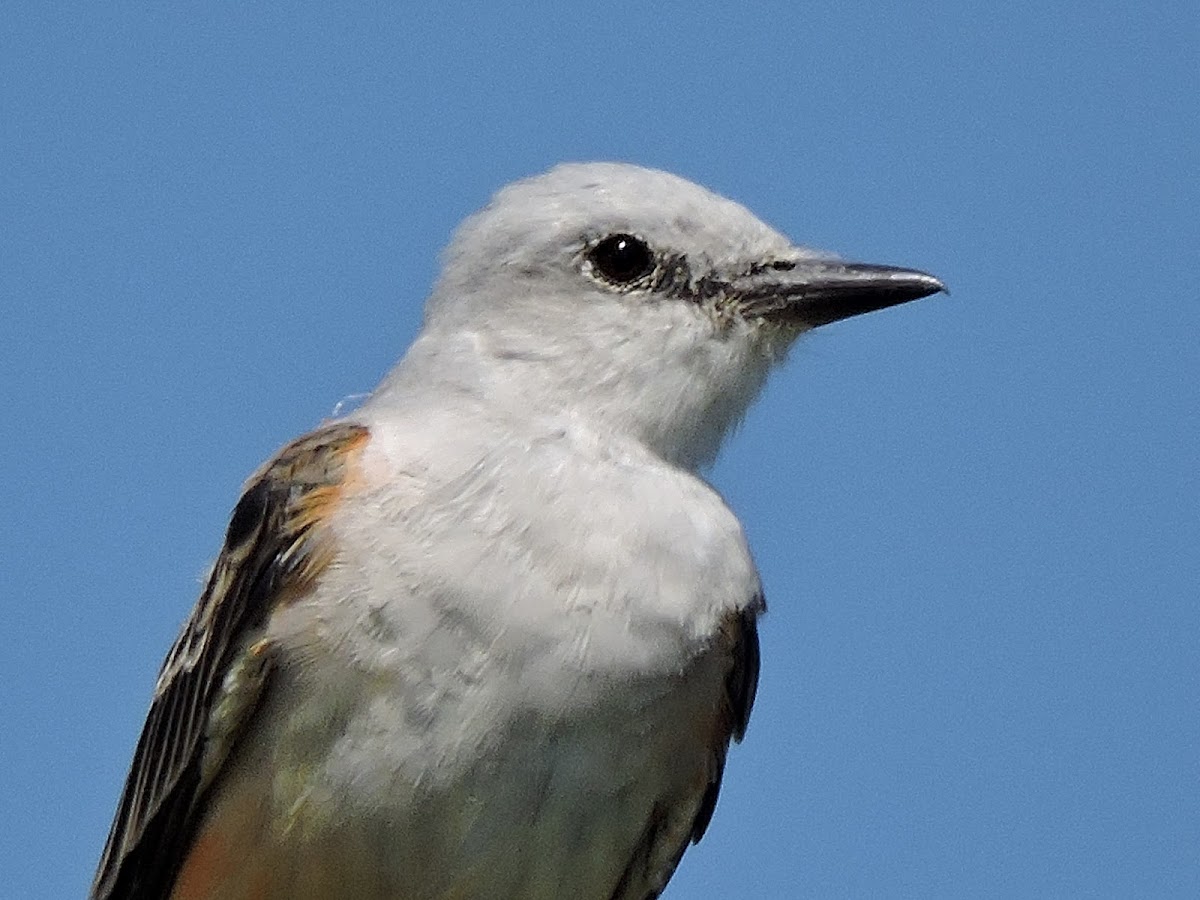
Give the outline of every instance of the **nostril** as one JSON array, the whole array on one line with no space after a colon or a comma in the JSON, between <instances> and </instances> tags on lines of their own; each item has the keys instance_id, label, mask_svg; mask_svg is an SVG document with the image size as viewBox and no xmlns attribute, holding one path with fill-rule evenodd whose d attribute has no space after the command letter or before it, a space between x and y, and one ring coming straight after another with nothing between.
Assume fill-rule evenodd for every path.
<instances>
[{"instance_id":1,"label":"nostril","mask_svg":"<svg viewBox=\"0 0 1200 900\"><path fill-rule=\"evenodd\" d=\"M770 268L777 271L790 271L796 268L796 263L792 261L782 260L778 260L770 263Z\"/></svg>"}]
</instances>

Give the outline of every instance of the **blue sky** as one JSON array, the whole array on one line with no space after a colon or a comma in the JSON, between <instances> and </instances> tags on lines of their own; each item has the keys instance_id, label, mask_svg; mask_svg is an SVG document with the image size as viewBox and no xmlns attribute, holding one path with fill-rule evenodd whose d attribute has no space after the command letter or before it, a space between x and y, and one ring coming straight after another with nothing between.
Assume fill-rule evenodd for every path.
<instances>
[{"instance_id":1,"label":"blue sky","mask_svg":"<svg viewBox=\"0 0 1200 900\"><path fill-rule=\"evenodd\" d=\"M439 252L455 223L505 182L567 159L623 159L670 169L737 198L794 239L866 261L912 265L941 275L953 294L834 325L802 342L710 475L746 523L772 606L762 628L764 674L747 741L733 753L711 832L688 855L667 897L1187 896L1200 884L1200 475L1200 226L1200 12L1192 0L1146 4L849 3L604 4L407 10L382 4L23 4L7 10L0 37L0 377L6 423L0 459L10 478L0 574L0 869L11 897L80 897L100 851L161 658L190 607L242 480L274 448L328 416L341 397L369 390L413 337Z\"/></svg>"}]
</instances>

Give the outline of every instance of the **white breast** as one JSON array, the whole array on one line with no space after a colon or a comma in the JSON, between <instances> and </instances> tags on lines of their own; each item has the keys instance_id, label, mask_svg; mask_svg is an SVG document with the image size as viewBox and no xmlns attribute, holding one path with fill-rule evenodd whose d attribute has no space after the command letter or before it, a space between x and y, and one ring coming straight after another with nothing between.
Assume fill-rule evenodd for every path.
<instances>
[{"instance_id":1,"label":"white breast","mask_svg":"<svg viewBox=\"0 0 1200 900\"><path fill-rule=\"evenodd\" d=\"M375 423L364 459L362 484L347 496L334 524L342 549L316 593L275 616L271 632L286 650L274 689L268 735L276 787L272 802L288 825L297 865L332 840L345 864L389 873L379 891L406 897L558 898L610 895L656 805L675 804L688 822L712 763L708 744L728 662L707 655L724 616L750 603L759 586L740 528L720 499L702 482L629 448L605 444L571 425L546 428L531 439L493 438L458 460L425 454L421 439Z\"/></svg>"}]
</instances>

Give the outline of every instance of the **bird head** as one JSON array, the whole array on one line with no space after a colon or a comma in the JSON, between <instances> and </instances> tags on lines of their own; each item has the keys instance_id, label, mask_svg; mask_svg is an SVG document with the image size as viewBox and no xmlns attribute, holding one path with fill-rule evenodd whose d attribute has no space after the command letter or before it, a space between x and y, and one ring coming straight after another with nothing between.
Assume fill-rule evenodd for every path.
<instances>
[{"instance_id":1,"label":"bird head","mask_svg":"<svg viewBox=\"0 0 1200 900\"><path fill-rule=\"evenodd\" d=\"M527 414L564 412L640 440L665 458L692 468L712 461L726 432L742 418L776 363L801 333L831 322L913 300L944 289L935 277L911 269L853 263L796 245L736 203L675 175L625 164L566 164L506 187L461 226L445 255L443 272L427 305L425 326L409 365L454 381L458 390L486 394L489 404L513 404Z\"/></svg>"}]
</instances>

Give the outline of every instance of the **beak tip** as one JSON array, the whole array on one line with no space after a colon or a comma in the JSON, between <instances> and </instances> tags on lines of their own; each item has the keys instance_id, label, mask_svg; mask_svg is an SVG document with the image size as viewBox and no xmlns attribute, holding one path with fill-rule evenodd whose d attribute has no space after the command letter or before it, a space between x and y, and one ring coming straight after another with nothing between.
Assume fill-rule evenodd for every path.
<instances>
[{"instance_id":1,"label":"beak tip","mask_svg":"<svg viewBox=\"0 0 1200 900\"><path fill-rule=\"evenodd\" d=\"M918 289L923 289L924 293L920 295L921 297L934 295L940 293L950 296L950 290L942 280L928 273L917 271L910 271L907 275Z\"/></svg>"}]
</instances>

